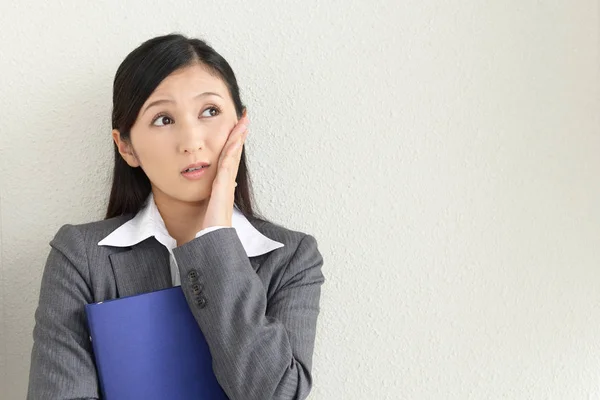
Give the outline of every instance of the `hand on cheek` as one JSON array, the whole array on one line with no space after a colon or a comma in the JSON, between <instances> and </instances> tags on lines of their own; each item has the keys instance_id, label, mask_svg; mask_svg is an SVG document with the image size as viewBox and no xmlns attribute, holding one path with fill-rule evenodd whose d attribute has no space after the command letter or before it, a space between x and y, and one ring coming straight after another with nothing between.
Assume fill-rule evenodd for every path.
<instances>
[{"instance_id":1,"label":"hand on cheek","mask_svg":"<svg viewBox=\"0 0 600 400\"><path fill-rule=\"evenodd\" d=\"M235 187L237 186L235 179L237 175L239 164L244 143L248 133L249 120L245 109L243 115L230 132L222 149L218 160L216 176L213 182L212 186L210 199L201 229L213 226L231 226L231 222L234 200Z\"/></svg>"}]
</instances>

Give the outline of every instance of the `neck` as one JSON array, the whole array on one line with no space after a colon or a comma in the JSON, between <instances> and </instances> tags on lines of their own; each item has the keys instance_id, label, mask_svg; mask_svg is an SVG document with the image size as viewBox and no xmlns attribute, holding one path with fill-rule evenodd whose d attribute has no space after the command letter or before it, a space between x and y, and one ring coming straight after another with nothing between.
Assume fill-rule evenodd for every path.
<instances>
[{"instance_id":1,"label":"neck","mask_svg":"<svg viewBox=\"0 0 600 400\"><path fill-rule=\"evenodd\" d=\"M168 232L177 242L178 247L194 239L196 234L201 229L208 204L208 199L196 202L190 202L182 201L166 195L158 190L153 190L154 200Z\"/></svg>"}]
</instances>

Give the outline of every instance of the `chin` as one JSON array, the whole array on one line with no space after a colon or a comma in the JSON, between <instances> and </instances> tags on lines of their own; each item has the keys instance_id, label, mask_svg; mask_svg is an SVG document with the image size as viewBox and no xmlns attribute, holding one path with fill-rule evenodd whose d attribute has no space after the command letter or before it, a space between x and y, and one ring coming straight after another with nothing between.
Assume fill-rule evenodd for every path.
<instances>
[{"instance_id":1,"label":"chin","mask_svg":"<svg viewBox=\"0 0 600 400\"><path fill-rule=\"evenodd\" d=\"M210 195L209 191L203 189L201 190L194 190L180 191L176 197L181 201L190 202L201 202L209 199Z\"/></svg>"},{"instance_id":2,"label":"chin","mask_svg":"<svg viewBox=\"0 0 600 400\"><path fill-rule=\"evenodd\" d=\"M153 185L155 192L163 193L161 194L176 201L192 203L196 203L208 200L210 197L212 185L205 181L200 181L198 182L186 182L184 184L169 182L171 183L162 187L165 189L160 189L159 185Z\"/></svg>"}]
</instances>

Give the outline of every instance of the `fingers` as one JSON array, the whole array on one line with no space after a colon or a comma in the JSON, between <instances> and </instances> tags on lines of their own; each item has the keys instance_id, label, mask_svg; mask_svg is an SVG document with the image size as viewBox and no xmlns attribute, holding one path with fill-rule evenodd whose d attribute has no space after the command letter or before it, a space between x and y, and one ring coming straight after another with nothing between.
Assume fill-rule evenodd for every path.
<instances>
[{"instance_id":1,"label":"fingers","mask_svg":"<svg viewBox=\"0 0 600 400\"><path fill-rule=\"evenodd\" d=\"M229 166L230 164L234 165L240 161L244 143L248 133L247 129L236 137L234 142L229 144L224 155L223 164L225 166Z\"/></svg>"},{"instance_id":2,"label":"fingers","mask_svg":"<svg viewBox=\"0 0 600 400\"><path fill-rule=\"evenodd\" d=\"M228 140L234 139L233 138L233 137L242 133L246 130L250 122L247 115L247 109L245 108L242 114L242 116L237 122L233 129L230 133Z\"/></svg>"},{"instance_id":3,"label":"fingers","mask_svg":"<svg viewBox=\"0 0 600 400\"><path fill-rule=\"evenodd\" d=\"M244 109L242 116L236 123L230 132L220 154L220 162L224 159L231 150L231 147L234 146L247 129L249 122L247 115L247 109Z\"/></svg>"},{"instance_id":4,"label":"fingers","mask_svg":"<svg viewBox=\"0 0 600 400\"><path fill-rule=\"evenodd\" d=\"M232 130L224 147L221 154L222 157L219 168L224 170L226 178L225 179L232 181L232 188L236 188L234 184L238 169L244 144L248 133L248 127L249 121L246 110L245 108L242 116L236 125Z\"/></svg>"},{"instance_id":5,"label":"fingers","mask_svg":"<svg viewBox=\"0 0 600 400\"><path fill-rule=\"evenodd\" d=\"M237 154L241 155L242 148L248 133L248 129L246 125L242 125L239 127L244 129L243 130L236 132L235 135L232 135L226 144L225 147L224 157L233 156Z\"/></svg>"}]
</instances>

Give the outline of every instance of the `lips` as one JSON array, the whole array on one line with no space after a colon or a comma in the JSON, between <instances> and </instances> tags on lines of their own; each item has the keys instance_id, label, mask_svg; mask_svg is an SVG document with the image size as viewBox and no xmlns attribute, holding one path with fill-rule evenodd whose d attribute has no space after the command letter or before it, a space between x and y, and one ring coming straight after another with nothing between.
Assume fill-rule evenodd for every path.
<instances>
[{"instance_id":1,"label":"lips","mask_svg":"<svg viewBox=\"0 0 600 400\"><path fill-rule=\"evenodd\" d=\"M205 162L199 162L197 163L191 164L187 166L183 169L182 168L181 173L191 172L191 171L199 169L208 167L209 165L209 163Z\"/></svg>"}]
</instances>

